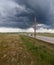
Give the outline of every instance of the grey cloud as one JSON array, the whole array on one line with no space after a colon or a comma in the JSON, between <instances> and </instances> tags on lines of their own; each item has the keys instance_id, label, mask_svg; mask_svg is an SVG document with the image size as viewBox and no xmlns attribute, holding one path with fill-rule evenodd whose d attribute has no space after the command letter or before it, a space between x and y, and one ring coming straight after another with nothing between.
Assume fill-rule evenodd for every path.
<instances>
[{"instance_id":1,"label":"grey cloud","mask_svg":"<svg viewBox=\"0 0 54 65\"><path fill-rule=\"evenodd\" d=\"M47 28L54 28L54 1L52 0L40 0L42 1L38 0L0 0L0 27L12 27L16 28L14 27L24 28L28 28L33 26L34 22L34 16L36 16L37 20L37 24L42 24L46 25Z\"/></svg>"},{"instance_id":2,"label":"grey cloud","mask_svg":"<svg viewBox=\"0 0 54 65\"><path fill-rule=\"evenodd\" d=\"M37 22L40 23L42 23L49 26L49 27L54 28L54 1L52 0L40 0L42 1L38 0L28 0L28 4L29 2L28 6L29 4L30 8L34 9L34 14L35 14L37 18Z\"/></svg>"}]
</instances>

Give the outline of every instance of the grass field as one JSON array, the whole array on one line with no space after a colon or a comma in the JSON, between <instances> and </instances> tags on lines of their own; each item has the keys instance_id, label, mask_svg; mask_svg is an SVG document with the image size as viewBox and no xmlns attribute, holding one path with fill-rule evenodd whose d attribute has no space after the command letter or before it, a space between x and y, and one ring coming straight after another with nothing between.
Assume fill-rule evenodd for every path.
<instances>
[{"instance_id":1,"label":"grass field","mask_svg":"<svg viewBox=\"0 0 54 65\"><path fill-rule=\"evenodd\" d=\"M54 33L38 33L38 35L46 36L53 37L54 37Z\"/></svg>"},{"instance_id":2,"label":"grass field","mask_svg":"<svg viewBox=\"0 0 54 65\"><path fill-rule=\"evenodd\" d=\"M24 36L16 34L0 34L0 65L54 65L54 45L40 41L41 40L36 40L35 38L35 40L32 38L31 38ZM35 42L37 43L34 43Z\"/></svg>"}]
</instances>

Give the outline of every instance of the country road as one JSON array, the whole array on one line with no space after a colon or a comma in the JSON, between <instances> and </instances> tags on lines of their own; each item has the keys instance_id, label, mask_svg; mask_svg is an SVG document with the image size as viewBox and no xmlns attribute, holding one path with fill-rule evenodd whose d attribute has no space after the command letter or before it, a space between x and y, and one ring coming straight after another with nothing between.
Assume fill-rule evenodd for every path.
<instances>
[{"instance_id":1,"label":"country road","mask_svg":"<svg viewBox=\"0 0 54 65\"><path fill-rule=\"evenodd\" d=\"M36 38L47 42L52 43L54 44L54 37L50 37L42 36L37 35L36 37L38 37Z\"/></svg>"},{"instance_id":2,"label":"country road","mask_svg":"<svg viewBox=\"0 0 54 65\"><path fill-rule=\"evenodd\" d=\"M43 41L48 42L54 44L54 37L48 37L46 36L36 35L36 38ZM35 36L31 36L29 37L33 37Z\"/></svg>"}]
</instances>

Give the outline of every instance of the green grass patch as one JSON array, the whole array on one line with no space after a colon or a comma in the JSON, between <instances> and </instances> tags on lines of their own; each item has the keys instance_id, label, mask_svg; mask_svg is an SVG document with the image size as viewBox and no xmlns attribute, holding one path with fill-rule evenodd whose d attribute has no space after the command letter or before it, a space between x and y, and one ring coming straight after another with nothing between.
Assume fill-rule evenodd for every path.
<instances>
[{"instance_id":1,"label":"green grass patch","mask_svg":"<svg viewBox=\"0 0 54 65\"><path fill-rule=\"evenodd\" d=\"M54 45L48 44L50 43L43 42L39 40L34 39L29 37L24 36L20 36L21 39L27 48L30 53L32 58L33 58L34 65L54 65ZM36 41L36 43L33 42Z\"/></svg>"}]
</instances>

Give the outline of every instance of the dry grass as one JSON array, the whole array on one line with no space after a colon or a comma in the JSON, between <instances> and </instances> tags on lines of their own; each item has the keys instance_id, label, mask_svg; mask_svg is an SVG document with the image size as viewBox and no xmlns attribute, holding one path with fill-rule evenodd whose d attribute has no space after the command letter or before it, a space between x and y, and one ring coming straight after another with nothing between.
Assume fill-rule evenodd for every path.
<instances>
[{"instance_id":1,"label":"dry grass","mask_svg":"<svg viewBox=\"0 0 54 65\"><path fill-rule=\"evenodd\" d=\"M37 41L35 38L36 43L34 45L34 39L32 38L31 38L24 36L20 36L17 34L0 34L0 65L54 65L54 45L52 45L48 43L38 40Z\"/></svg>"},{"instance_id":2,"label":"dry grass","mask_svg":"<svg viewBox=\"0 0 54 65\"><path fill-rule=\"evenodd\" d=\"M29 53L20 39L20 37L16 34L0 34L0 65L33 65L31 64L32 62L32 58L31 58Z\"/></svg>"}]
</instances>

